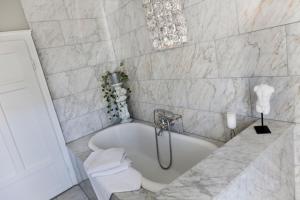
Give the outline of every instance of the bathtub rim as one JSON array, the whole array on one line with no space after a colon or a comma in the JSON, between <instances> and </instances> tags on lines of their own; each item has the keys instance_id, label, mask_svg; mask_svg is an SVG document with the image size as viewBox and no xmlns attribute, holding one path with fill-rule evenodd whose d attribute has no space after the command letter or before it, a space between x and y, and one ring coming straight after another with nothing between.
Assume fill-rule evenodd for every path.
<instances>
[{"instance_id":1,"label":"bathtub rim","mask_svg":"<svg viewBox=\"0 0 300 200\"><path fill-rule=\"evenodd\" d=\"M88 148L92 150L92 151L96 151L100 149L103 150L96 145L94 141L97 137L98 139L98 134L101 134L101 132L106 131L110 129L118 128L121 126L127 126L130 124L135 124L142 125L155 128L154 127L151 123L149 123L136 120L133 121L129 123L120 124L116 124L96 132L93 135L89 140L88 143ZM145 177L141 173L142 177L142 187L147 190L156 193L158 192L169 185L171 183L167 184L164 184L153 181ZM174 132L170 132L173 134L176 134L176 137L183 138L189 140L200 140L205 143L211 145L216 148L210 153L212 153L220 147L221 146L204 138L200 136L196 136L189 134L182 134ZM174 181L179 177L175 178L172 182ZM197 164L201 162L200 160Z\"/></svg>"},{"instance_id":2,"label":"bathtub rim","mask_svg":"<svg viewBox=\"0 0 300 200\"><path fill-rule=\"evenodd\" d=\"M92 139L94 139L99 133L109 129L115 128L116 126L120 126L130 124L140 124L152 127L154 128L154 124L153 123L135 119L131 122L122 124L120 123L114 124L107 127L103 129L96 131L93 133L91 134L93 135L88 142L88 148L93 151L99 149L96 145L92 144L91 143ZM175 132L171 132L180 136L188 137L200 140L204 140L203 141L214 145L218 148L222 147L227 142L214 139L208 138L203 136L190 133L186 132L184 132L184 134L177 133ZM94 148L95 150L92 149Z\"/></svg>"}]
</instances>

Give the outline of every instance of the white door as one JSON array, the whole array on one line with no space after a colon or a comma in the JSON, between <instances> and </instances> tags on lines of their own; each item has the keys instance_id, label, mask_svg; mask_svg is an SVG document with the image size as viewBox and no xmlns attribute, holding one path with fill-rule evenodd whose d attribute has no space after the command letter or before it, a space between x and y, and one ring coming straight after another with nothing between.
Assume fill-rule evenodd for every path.
<instances>
[{"instance_id":1,"label":"white door","mask_svg":"<svg viewBox=\"0 0 300 200\"><path fill-rule=\"evenodd\" d=\"M45 100L35 72L35 67L30 56L29 50L24 40L8 41L0 41L0 200L45 200L53 197L71 186L72 182L63 156L47 109Z\"/></svg>"}]
</instances>

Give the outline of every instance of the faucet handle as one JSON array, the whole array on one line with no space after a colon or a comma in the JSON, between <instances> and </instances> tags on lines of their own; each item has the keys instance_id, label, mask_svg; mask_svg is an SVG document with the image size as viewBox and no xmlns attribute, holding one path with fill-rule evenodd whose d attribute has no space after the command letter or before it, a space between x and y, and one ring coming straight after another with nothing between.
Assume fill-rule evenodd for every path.
<instances>
[{"instance_id":1,"label":"faucet handle","mask_svg":"<svg viewBox=\"0 0 300 200\"><path fill-rule=\"evenodd\" d=\"M166 129L171 128L168 126L174 126L176 122L177 121L181 120L182 122L182 115L171 113L173 112L162 109L155 109L154 112L154 122L155 126L160 127L158 128Z\"/></svg>"}]
</instances>

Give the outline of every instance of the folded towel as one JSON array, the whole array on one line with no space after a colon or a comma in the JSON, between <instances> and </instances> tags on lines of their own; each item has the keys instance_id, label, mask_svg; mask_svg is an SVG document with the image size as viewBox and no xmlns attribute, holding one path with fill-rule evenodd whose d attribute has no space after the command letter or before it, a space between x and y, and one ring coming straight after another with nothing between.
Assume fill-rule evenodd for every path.
<instances>
[{"instance_id":1,"label":"folded towel","mask_svg":"<svg viewBox=\"0 0 300 200\"><path fill-rule=\"evenodd\" d=\"M125 192L139 190L141 187L142 177L140 173L134 169L130 167L128 169L123 171L119 173L106 176L94 177L90 177L90 180L98 199L99 200L109 200L112 194L118 192Z\"/></svg>"},{"instance_id":2,"label":"folded towel","mask_svg":"<svg viewBox=\"0 0 300 200\"><path fill-rule=\"evenodd\" d=\"M128 159L126 159L118 166L104 171L94 172L91 174L89 175L92 177L96 177L105 176L118 173L128 169L130 167L131 163L132 162Z\"/></svg>"},{"instance_id":3,"label":"folded towel","mask_svg":"<svg viewBox=\"0 0 300 200\"><path fill-rule=\"evenodd\" d=\"M142 181L142 177L140 173L134 169L130 167L131 162L126 156L124 149L120 148L114 148L106 150L99 150L91 153L84 163L84 166L98 199L101 200L109 200L113 192L123 192L132 191L140 189Z\"/></svg>"},{"instance_id":4,"label":"folded towel","mask_svg":"<svg viewBox=\"0 0 300 200\"><path fill-rule=\"evenodd\" d=\"M126 155L124 149L120 148L110 148L112 149L102 150L98 150L90 154L90 156L88 157L84 163L85 171L86 169L87 174L91 174L101 172L115 168L120 166L121 164L124 160Z\"/></svg>"}]
</instances>

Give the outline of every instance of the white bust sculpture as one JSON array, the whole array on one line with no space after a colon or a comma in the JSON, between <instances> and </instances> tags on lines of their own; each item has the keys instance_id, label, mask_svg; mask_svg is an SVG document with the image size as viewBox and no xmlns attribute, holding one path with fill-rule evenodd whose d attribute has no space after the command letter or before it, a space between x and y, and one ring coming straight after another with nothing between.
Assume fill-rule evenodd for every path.
<instances>
[{"instance_id":1,"label":"white bust sculpture","mask_svg":"<svg viewBox=\"0 0 300 200\"><path fill-rule=\"evenodd\" d=\"M269 114L270 110L270 99L275 90L273 87L265 84L261 84L254 87L254 92L255 92L257 96L256 109L257 112L262 113L266 115Z\"/></svg>"}]
</instances>

